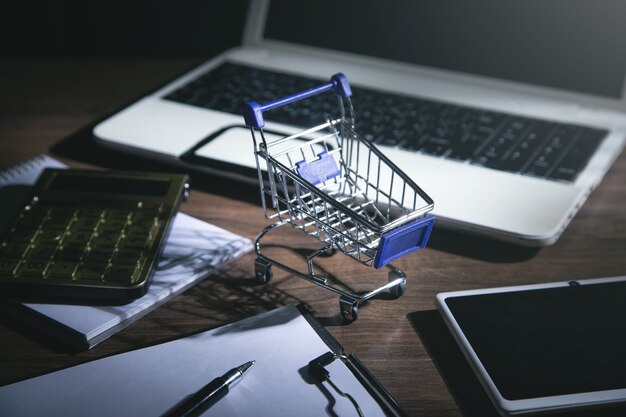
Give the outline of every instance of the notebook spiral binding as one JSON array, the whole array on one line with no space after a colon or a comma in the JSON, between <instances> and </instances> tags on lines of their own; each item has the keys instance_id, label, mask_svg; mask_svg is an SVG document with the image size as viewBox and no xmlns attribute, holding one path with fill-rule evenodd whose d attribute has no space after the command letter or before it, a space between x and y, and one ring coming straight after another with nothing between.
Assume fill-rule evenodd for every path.
<instances>
[{"instance_id":1,"label":"notebook spiral binding","mask_svg":"<svg viewBox=\"0 0 626 417\"><path fill-rule=\"evenodd\" d=\"M36 173L38 174L41 170L37 169L39 167L63 167L64 165L45 154L41 154L16 164L0 170L0 187L10 184L14 185L18 183L30 184L29 178Z\"/></svg>"}]
</instances>

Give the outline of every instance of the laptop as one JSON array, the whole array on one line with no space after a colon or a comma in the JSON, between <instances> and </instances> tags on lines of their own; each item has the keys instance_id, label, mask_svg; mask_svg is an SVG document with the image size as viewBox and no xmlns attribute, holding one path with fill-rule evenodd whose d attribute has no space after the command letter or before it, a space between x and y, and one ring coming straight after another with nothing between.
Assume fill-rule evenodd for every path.
<instances>
[{"instance_id":1,"label":"laptop","mask_svg":"<svg viewBox=\"0 0 626 417\"><path fill-rule=\"evenodd\" d=\"M553 244L623 149L626 135L626 28L620 20L626 10L622 3L562 0L536 3L488 2L335 1L293 2L286 0L251 1L242 46L229 50L141 99L94 127L94 136L101 144L166 162L250 182L258 182L252 140L239 109L245 101L267 102L327 82L337 71L346 74L352 86L357 131L375 144L433 198L439 226L529 246ZM282 137L319 124L333 108L332 98L320 98L266 113L266 131Z\"/></svg>"}]
</instances>

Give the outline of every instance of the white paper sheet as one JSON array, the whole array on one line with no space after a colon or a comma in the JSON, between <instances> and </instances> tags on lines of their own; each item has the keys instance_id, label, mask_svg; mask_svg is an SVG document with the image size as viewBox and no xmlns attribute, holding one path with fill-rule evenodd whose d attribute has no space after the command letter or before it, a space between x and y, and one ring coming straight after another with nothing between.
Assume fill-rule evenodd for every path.
<instances>
[{"instance_id":1,"label":"white paper sheet","mask_svg":"<svg viewBox=\"0 0 626 417\"><path fill-rule=\"evenodd\" d=\"M51 336L74 347L84 348L91 347L132 323L201 280L221 265L244 254L252 249L252 241L182 213L178 213L173 224L147 294L129 304L113 306L99 306L63 304L29 303L22 304L16 299L0 298L0 309L36 327L47 336ZM68 168L64 164L49 156L43 154L0 172L0 201L4 202L0 207L0 237L11 223L31 191L31 187L45 168ZM43 315L61 326L53 326L36 315Z\"/></svg>"},{"instance_id":2,"label":"white paper sheet","mask_svg":"<svg viewBox=\"0 0 626 417\"><path fill-rule=\"evenodd\" d=\"M128 304L113 306L99 306L60 304L24 303L25 306L58 322L84 335L88 341L120 324L128 325L205 277L213 270L228 261L242 255L251 249L252 245L249 240L220 228L179 212L176 217L147 294Z\"/></svg>"},{"instance_id":3,"label":"white paper sheet","mask_svg":"<svg viewBox=\"0 0 626 417\"><path fill-rule=\"evenodd\" d=\"M321 386L308 382L307 363L330 350L294 305L290 305L222 327L179 340L98 360L0 388L0 415L16 417L42 415L53 417L161 416L181 401L217 376L250 360L256 360L255 364L237 386L203 415L208 416L337 416L341 417L358 416L350 401L340 396L326 383ZM335 384L357 400L365 416L385 416L378 404L341 361L337 360L326 368Z\"/></svg>"}]
</instances>

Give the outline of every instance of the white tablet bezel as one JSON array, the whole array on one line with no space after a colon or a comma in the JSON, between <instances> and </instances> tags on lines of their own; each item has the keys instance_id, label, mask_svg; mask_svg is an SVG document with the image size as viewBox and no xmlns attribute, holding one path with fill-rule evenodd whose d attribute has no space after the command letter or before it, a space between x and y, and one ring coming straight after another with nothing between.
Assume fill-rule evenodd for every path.
<instances>
[{"instance_id":1,"label":"white tablet bezel","mask_svg":"<svg viewBox=\"0 0 626 417\"><path fill-rule=\"evenodd\" d=\"M445 322L494 405L498 412L504 416L579 408L622 402L626 401L626 388L619 389L524 399L520 400L508 400L503 397L474 350L465 336L463 331L445 302L447 298L518 291L532 290L545 288L566 287L570 285L572 281L563 281L543 284L504 287L441 293L436 296L437 306ZM579 285L590 285L611 282L626 281L626 276L581 280L575 280Z\"/></svg>"}]
</instances>

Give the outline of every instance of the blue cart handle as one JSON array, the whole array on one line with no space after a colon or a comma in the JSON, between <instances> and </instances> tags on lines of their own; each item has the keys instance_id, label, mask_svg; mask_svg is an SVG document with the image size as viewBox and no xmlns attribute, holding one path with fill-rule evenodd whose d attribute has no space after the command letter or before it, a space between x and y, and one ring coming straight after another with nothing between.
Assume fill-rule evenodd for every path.
<instances>
[{"instance_id":1,"label":"blue cart handle","mask_svg":"<svg viewBox=\"0 0 626 417\"><path fill-rule=\"evenodd\" d=\"M349 98L352 94L351 89L346 76L340 72L331 77L330 82L293 95L289 96L270 102L263 104L259 104L255 102L249 102L244 106L243 111L244 119L247 126L259 129L264 127L265 123L263 115L263 112L277 108L327 91L332 90L336 95Z\"/></svg>"}]
</instances>

